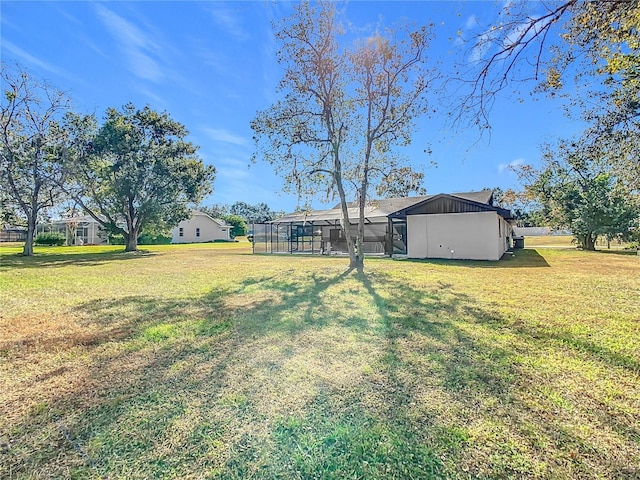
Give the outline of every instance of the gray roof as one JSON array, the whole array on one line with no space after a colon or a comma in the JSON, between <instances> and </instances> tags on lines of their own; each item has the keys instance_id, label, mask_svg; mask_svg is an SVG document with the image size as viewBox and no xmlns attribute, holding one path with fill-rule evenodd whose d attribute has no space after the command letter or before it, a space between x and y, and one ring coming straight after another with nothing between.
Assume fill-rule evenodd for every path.
<instances>
[{"instance_id":1,"label":"gray roof","mask_svg":"<svg viewBox=\"0 0 640 480\"><path fill-rule=\"evenodd\" d=\"M404 197L370 200L365 207L365 217L370 220L374 218L383 218L393 213L407 208L434 197L437 195L425 195L427 196ZM330 209L295 213L283 216L269 223L317 222L333 222L338 221L341 217L341 209L340 204L338 204ZM493 192L489 189L476 192L466 192L451 194L453 196L489 205ZM359 212L357 202L351 202L347 203L349 216L352 222L358 219Z\"/></svg>"},{"instance_id":2,"label":"gray roof","mask_svg":"<svg viewBox=\"0 0 640 480\"><path fill-rule=\"evenodd\" d=\"M193 215L200 215L205 216L212 220L213 221L221 227L231 227L233 226L228 224L222 219L218 218L214 218L202 211L193 209L192 212Z\"/></svg>"}]
</instances>

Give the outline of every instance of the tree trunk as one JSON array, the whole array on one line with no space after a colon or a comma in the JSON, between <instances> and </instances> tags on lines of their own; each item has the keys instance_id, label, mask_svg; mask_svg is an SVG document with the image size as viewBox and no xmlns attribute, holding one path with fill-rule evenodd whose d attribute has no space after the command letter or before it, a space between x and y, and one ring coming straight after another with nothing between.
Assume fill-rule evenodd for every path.
<instances>
[{"instance_id":1,"label":"tree trunk","mask_svg":"<svg viewBox=\"0 0 640 480\"><path fill-rule=\"evenodd\" d=\"M129 233L129 234L124 235L125 241L125 251L128 252L137 251L137 236L138 235Z\"/></svg>"},{"instance_id":2,"label":"tree trunk","mask_svg":"<svg viewBox=\"0 0 640 480\"><path fill-rule=\"evenodd\" d=\"M28 223L26 239L23 249L23 256L33 256L33 248L35 236L36 223L32 218L28 218Z\"/></svg>"},{"instance_id":3,"label":"tree trunk","mask_svg":"<svg viewBox=\"0 0 640 480\"><path fill-rule=\"evenodd\" d=\"M585 235L584 242L584 250L591 251L595 251L595 242L596 238L595 238L589 233L589 234Z\"/></svg>"}]
</instances>

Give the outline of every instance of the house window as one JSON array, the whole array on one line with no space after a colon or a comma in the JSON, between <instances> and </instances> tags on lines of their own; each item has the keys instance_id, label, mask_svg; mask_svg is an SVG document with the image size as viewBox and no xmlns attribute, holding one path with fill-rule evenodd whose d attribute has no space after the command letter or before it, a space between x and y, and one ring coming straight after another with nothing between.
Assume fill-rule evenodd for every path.
<instances>
[{"instance_id":1,"label":"house window","mask_svg":"<svg viewBox=\"0 0 640 480\"><path fill-rule=\"evenodd\" d=\"M200 228L197 228L195 229L196 237L200 237Z\"/></svg>"},{"instance_id":2,"label":"house window","mask_svg":"<svg viewBox=\"0 0 640 480\"><path fill-rule=\"evenodd\" d=\"M183 227L179 227L179 236L182 237L184 236L184 231Z\"/></svg>"},{"instance_id":3,"label":"house window","mask_svg":"<svg viewBox=\"0 0 640 480\"><path fill-rule=\"evenodd\" d=\"M502 223L500 219L498 219L499 233L499 237L502 237Z\"/></svg>"}]
</instances>

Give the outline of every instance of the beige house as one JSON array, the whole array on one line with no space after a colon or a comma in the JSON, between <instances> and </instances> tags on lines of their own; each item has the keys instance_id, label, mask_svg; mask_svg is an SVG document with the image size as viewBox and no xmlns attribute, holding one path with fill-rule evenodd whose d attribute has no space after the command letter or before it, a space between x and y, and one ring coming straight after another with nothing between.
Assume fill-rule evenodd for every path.
<instances>
[{"instance_id":1,"label":"beige house","mask_svg":"<svg viewBox=\"0 0 640 480\"><path fill-rule=\"evenodd\" d=\"M435 258L481 260L499 260L511 246L512 234L511 216L509 211L492 205L492 193L486 190L488 196L477 195L475 199L455 195L439 194L392 214L390 218L405 219L407 234L407 248L406 257L411 258Z\"/></svg>"},{"instance_id":2,"label":"beige house","mask_svg":"<svg viewBox=\"0 0 640 480\"><path fill-rule=\"evenodd\" d=\"M199 211L192 211L192 217L179 223L177 226L172 229L172 243L201 243L219 240L227 241L231 240L230 232L233 227L227 224L221 219L215 219L204 213Z\"/></svg>"},{"instance_id":3,"label":"beige house","mask_svg":"<svg viewBox=\"0 0 640 480\"><path fill-rule=\"evenodd\" d=\"M477 192L372 200L365 208L365 220L364 253L415 258L433 258L487 260L499 260L510 247L512 238L511 215L509 211L493 205L493 193L490 189ZM346 252L346 241L340 226L341 209L337 208L289 215L266 224L254 225L253 253L287 253L338 254ZM352 224L350 228L353 236L356 230L357 209L355 205L349 205L349 214Z\"/></svg>"}]
</instances>

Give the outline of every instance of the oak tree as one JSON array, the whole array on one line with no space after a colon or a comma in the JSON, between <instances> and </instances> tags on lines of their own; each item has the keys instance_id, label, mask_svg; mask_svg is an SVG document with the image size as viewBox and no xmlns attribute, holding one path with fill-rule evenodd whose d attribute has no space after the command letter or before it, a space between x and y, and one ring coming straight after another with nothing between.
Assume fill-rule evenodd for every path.
<instances>
[{"instance_id":1,"label":"oak tree","mask_svg":"<svg viewBox=\"0 0 640 480\"><path fill-rule=\"evenodd\" d=\"M525 165L517 168L530 198L537 200L542 207L542 214L552 227L570 229L584 250L594 250L597 238L601 236L611 239L617 236L627 237L640 217L640 209L632 202L628 190L611 172L605 159L606 151L595 145L578 140L573 141L561 140L558 145L546 147L543 167L538 169Z\"/></svg>"},{"instance_id":2,"label":"oak tree","mask_svg":"<svg viewBox=\"0 0 640 480\"><path fill-rule=\"evenodd\" d=\"M197 154L197 147L185 139L188 133L184 126L174 120L166 113L159 113L148 107L137 109L130 103L119 110L112 108L107 110L104 123L98 128L91 120L76 118L77 139L73 153L69 156L68 165L73 174L74 182L67 186L67 190L84 210L111 233L124 235L126 251L135 251L137 247L137 238L147 226L162 227L171 227L190 216L190 206L199 203L205 195L211 192L215 171L214 166L205 166Z\"/></svg>"}]
</instances>

